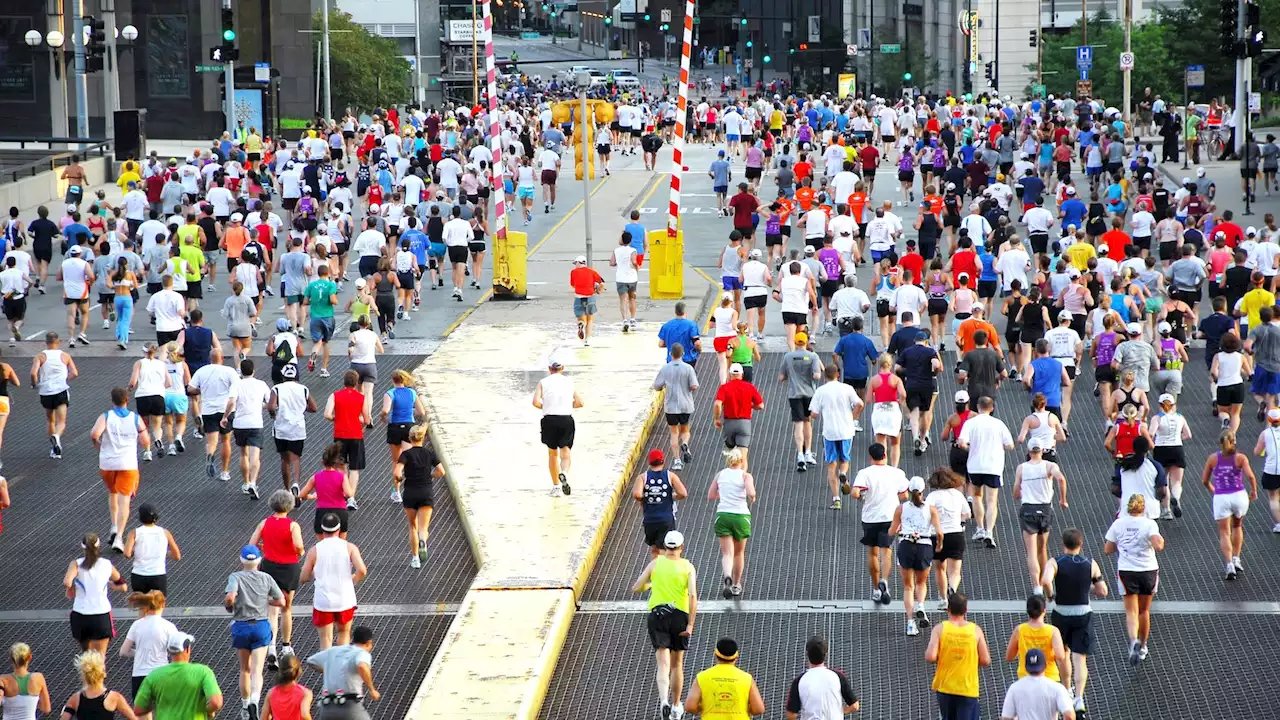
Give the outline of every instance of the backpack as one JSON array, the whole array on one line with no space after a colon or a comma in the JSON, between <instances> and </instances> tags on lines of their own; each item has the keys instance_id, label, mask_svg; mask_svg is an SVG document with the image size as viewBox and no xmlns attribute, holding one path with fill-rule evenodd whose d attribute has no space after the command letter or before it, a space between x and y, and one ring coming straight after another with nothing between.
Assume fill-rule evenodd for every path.
<instances>
[{"instance_id":1,"label":"backpack","mask_svg":"<svg viewBox=\"0 0 1280 720\"><path fill-rule=\"evenodd\" d=\"M292 344L287 342L279 342L276 346L272 356L272 361L277 367L293 363L296 358Z\"/></svg>"}]
</instances>

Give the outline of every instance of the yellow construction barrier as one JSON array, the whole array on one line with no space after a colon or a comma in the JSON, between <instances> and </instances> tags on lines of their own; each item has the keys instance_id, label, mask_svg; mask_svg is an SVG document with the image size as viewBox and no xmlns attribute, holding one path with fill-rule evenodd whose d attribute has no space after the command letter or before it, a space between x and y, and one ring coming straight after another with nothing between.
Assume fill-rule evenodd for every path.
<instances>
[{"instance_id":1,"label":"yellow construction barrier","mask_svg":"<svg viewBox=\"0 0 1280 720\"><path fill-rule=\"evenodd\" d=\"M683 230L678 231L674 239L669 237L666 228L648 231L648 254L650 265L649 298L657 300L683 299Z\"/></svg>"},{"instance_id":2,"label":"yellow construction barrier","mask_svg":"<svg viewBox=\"0 0 1280 720\"><path fill-rule=\"evenodd\" d=\"M574 148L575 170L575 178L582 181L584 172L589 172L591 178L595 180L596 172L594 165L595 151L595 125L606 126L613 121L614 107L610 101L593 99L587 100L587 113L589 122L583 123L581 116L581 99L560 101L552 106L552 120L558 127L571 122L573 126L571 136L565 141ZM585 132L587 157L583 157L583 136ZM567 158L561 158L563 164Z\"/></svg>"},{"instance_id":3,"label":"yellow construction barrier","mask_svg":"<svg viewBox=\"0 0 1280 720\"><path fill-rule=\"evenodd\" d=\"M527 234L523 232L507 231L505 241L495 237L493 253L493 290L495 299L516 300L525 300L527 293Z\"/></svg>"}]
</instances>

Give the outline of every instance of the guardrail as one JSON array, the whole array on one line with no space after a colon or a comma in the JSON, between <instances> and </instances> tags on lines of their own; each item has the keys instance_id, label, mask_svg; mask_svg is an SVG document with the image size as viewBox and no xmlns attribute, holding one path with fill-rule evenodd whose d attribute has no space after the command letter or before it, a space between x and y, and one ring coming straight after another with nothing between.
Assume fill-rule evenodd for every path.
<instances>
[{"instance_id":1,"label":"guardrail","mask_svg":"<svg viewBox=\"0 0 1280 720\"><path fill-rule=\"evenodd\" d=\"M26 149L29 144L41 144L49 146L58 145L79 145L77 149L58 152L33 162L11 168L5 168L0 174L0 183L15 182L25 177L32 177L42 172L55 171L59 167L69 165L73 155L85 158L96 156L107 157L113 147L113 141L96 138L54 137L22 137L0 136L0 144L8 143L17 144L19 149Z\"/></svg>"}]
</instances>

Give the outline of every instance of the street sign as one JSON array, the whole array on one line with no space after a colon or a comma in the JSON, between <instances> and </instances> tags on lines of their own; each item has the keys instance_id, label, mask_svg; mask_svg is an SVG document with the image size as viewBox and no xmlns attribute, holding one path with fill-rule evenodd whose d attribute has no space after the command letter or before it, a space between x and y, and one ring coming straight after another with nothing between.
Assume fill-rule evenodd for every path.
<instances>
[{"instance_id":1,"label":"street sign","mask_svg":"<svg viewBox=\"0 0 1280 720\"><path fill-rule=\"evenodd\" d=\"M660 22L667 23L671 22L672 14L670 8L664 8L660 10Z\"/></svg>"},{"instance_id":2,"label":"street sign","mask_svg":"<svg viewBox=\"0 0 1280 720\"><path fill-rule=\"evenodd\" d=\"M1134 52L1121 52L1119 55L1119 59L1120 69L1123 71L1130 71L1134 68L1135 60Z\"/></svg>"},{"instance_id":3,"label":"street sign","mask_svg":"<svg viewBox=\"0 0 1280 720\"><path fill-rule=\"evenodd\" d=\"M820 42L821 36L821 15L810 15L808 18L808 42L813 43Z\"/></svg>"},{"instance_id":4,"label":"street sign","mask_svg":"<svg viewBox=\"0 0 1280 720\"><path fill-rule=\"evenodd\" d=\"M871 49L871 28L860 28L858 31L858 46L863 49Z\"/></svg>"},{"instance_id":5,"label":"street sign","mask_svg":"<svg viewBox=\"0 0 1280 720\"><path fill-rule=\"evenodd\" d=\"M1261 94L1257 92L1250 92L1248 100L1248 109L1250 113L1260 113L1262 108L1261 103Z\"/></svg>"},{"instance_id":6,"label":"street sign","mask_svg":"<svg viewBox=\"0 0 1280 720\"><path fill-rule=\"evenodd\" d=\"M223 72L226 68L221 65L196 65L195 69L197 73L208 73Z\"/></svg>"},{"instance_id":7,"label":"street sign","mask_svg":"<svg viewBox=\"0 0 1280 720\"><path fill-rule=\"evenodd\" d=\"M1089 81L1089 71L1086 69L1080 69L1079 72L1079 81Z\"/></svg>"},{"instance_id":8,"label":"street sign","mask_svg":"<svg viewBox=\"0 0 1280 720\"><path fill-rule=\"evenodd\" d=\"M846 54L851 57L858 55L858 45L850 44L846 46Z\"/></svg>"},{"instance_id":9,"label":"street sign","mask_svg":"<svg viewBox=\"0 0 1280 720\"><path fill-rule=\"evenodd\" d=\"M1078 46L1076 62L1077 69L1084 70L1091 69L1093 62L1092 46Z\"/></svg>"},{"instance_id":10,"label":"street sign","mask_svg":"<svg viewBox=\"0 0 1280 720\"><path fill-rule=\"evenodd\" d=\"M1091 96L1092 92L1092 84L1091 80L1082 80L1077 82L1076 89L1076 93L1077 97L1082 97Z\"/></svg>"},{"instance_id":11,"label":"street sign","mask_svg":"<svg viewBox=\"0 0 1280 720\"><path fill-rule=\"evenodd\" d=\"M752 69L753 65L753 59L749 58L748 57L745 61L745 68L749 70Z\"/></svg>"},{"instance_id":12,"label":"street sign","mask_svg":"<svg viewBox=\"0 0 1280 720\"><path fill-rule=\"evenodd\" d=\"M1042 84L1033 84L1031 87L1031 94L1033 98L1042 98L1046 96L1046 87Z\"/></svg>"},{"instance_id":13,"label":"street sign","mask_svg":"<svg viewBox=\"0 0 1280 720\"><path fill-rule=\"evenodd\" d=\"M1186 78L1185 83L1188 88L1199 88L1204 86L1205 82L1205 70L1203 65L1190 65L1186 67Z\"/></svg>"},{"instance_id":14,"label":"street sign","mask_svg":"<svg viewBox=\"0 0 1280 720\"><path fill-rule=\"evenodd\" d=\"M901 52L901 44L882 44L879 46L881 54L897 54Z\"/></svg>"},{"instance_id":15,"label":"street sign","mask_svg":"<svg viewBox=\"0 0 1280 720\"><path fill-rule=\"evenodd\" d=\"M255 82L265 83L270 82L270 67L269 63L255 63L254 72L254 78Z\"/></svg>"}]
</instances>

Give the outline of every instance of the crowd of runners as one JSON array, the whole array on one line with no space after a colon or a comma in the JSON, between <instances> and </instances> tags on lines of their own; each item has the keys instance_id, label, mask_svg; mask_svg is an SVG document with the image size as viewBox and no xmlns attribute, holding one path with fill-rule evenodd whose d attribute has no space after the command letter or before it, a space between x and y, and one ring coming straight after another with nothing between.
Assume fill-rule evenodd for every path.
<instances>
[{"instance_id":1,"label":"crowd of runners","mask_svg":"<svg viewBox=\"0 0 1280 720\"><path fill-rule=\"evenodd\" d=\"M758 690L735 669L737 642L717 642L716 662L683 696L683 657L696 619L696 580L675 521L675 504L691 494L676 473L690 463L698 357L717 365L714 422L727 454L705 497L715 505L723 597L744 597L752 505L768 488L749 472L753 415L765 407L755 374L772 302L780 309L788 351L782 360L798 473L824 468L831 510L842 511L846 494L858 501L873 602L886 604L901 591L908 637L932 627L925 657L939 666L933 683L943 718L976 718L979 666L991 662L985 638L966 616L962 563L969 542L996 548L999 489L1012 481L1027 566L1028 619L1010 639L1006 657L1037 681L1011 687L1012 716L1036 717L1020 703L1051 702L1068 717L1084 714L1087 658L1096 643L1088 599L1109 592L1095 554L1114 554L1133 664L1145 659L1165 523L1180 517L1186 453L1192 422L1176 410L1192 338L1201 338L1210 379L1220 451L1204 459L1201 481L1211 493L1225 580L1243 574L1241 521L1257 494L1256 464L1280 533L1280 310L1275 307L1280 228L1269 214L1260 229L1236 224L1202 169L1167 189L1151 149L1112 110L1094 102L954 97L905 101L758 95L740 100L690 102L689 141L715 146L708 172L730 231L719 264L724 295L715 305L707 347L682 304L658 336L671 361L659 375L671 448L652 451L633 489L653 558L635 588L648 591L663 716L688 710L734 717L764 712ZM572 128L555 125L549 103L513 100L501 109L502 173L496 184L484 107L393 108L363 120L350 113L288 142L243 126L187 158L144 157L122 165L119 203L88 196L83 170L72 164L65 206L6 221L0 291L14 344L21 339L28 305L60 292L67 333L49 332L29 369L0 366L0 441L9 412L9 389L30 381L45 412L51 458L88 449L62 444L78 368L68 349L87 344L94 309L122 350L142 337L142 356L106 399L75 401L97 415L91 434L109 499L107 533L88 533L64 576L84 687L67 701L70 715L144 714L176 702L189 717L221 709L221 693L207 668L189 663L194 639L163 619L168 561L181 558L182 529L166 529L139 472L185 456L188 424L209 478L229 482L237 450L241 493L258 501L262 447L269 434L281 459L281 480L224 590L240 672L241 718L302 717L312 701L293 650L292 601L302 583L313 583L319 652L304 662L324 672L324 717L361 718L377 695L371 671L372 632L355 624L356 587L369 570L347 536L366 460L366 431L382 423L394 468L389 497L404 508L412 569L426 561L434 482L443 475L412 375L399 370L380 393L377 356L448 277L453 299L482 287L494 190L531 223L540 195L544 214L551 214ZM1091 443L1113 458L1118 514L1103 542L1053 525L1054 505L1066 508L1068 483L1055 453L1067 444ZM570 495L573 410L585 402L558 357L534 393L554 496ZM611 154L644 152L647 168L676 123L671 99L619 99L614 122L598 127L595 151L606 174ZM859 707L848 680L824 668L826 643L815 637L805 650L812 667L791 687L786 711L823 719ZM135 658L131 704L106 688L102 660L115 633L110 593L122 592L139 613L120 649ZM645 257L645 231L636 213L611 257L625 332L635 329L637 272ZM30 650L16 644L5 686L5 720L24 720L50 708L47 687L29 670ZM588 344L604 279L580 256L570 276L580 339ZM998 387L1012 381L1028 387L1031 408L1017 432L992 415ZM340 389L321 402L303 382L309 371L328 378L332 344L344 333L349 363ZM899 468L907 432L916 457L938 442L951 444L949 465L910 478ZM1107 425L1070 433L1072 395L1096 395ZM1280 154L1251 140L1241 160L1243 194ZM320 457L303 461L307 414L320 412L333 426ZM937 408L937 376L948 371L963 385L950 407ZM893 168L895 199L871 200L879 165ZM875 437L865 458L853 457L853 438L865 430ZM290 513L314 500L314 524L305 530ZM214 309L200 304L221 283L231 294ZM113 566L108 550L133 561L128 579ZM277 686L263 697L263 666L276 670ZM919 205L912 228L894 210ZM814 350L822 335L836 342L831 354ZM226 329L208 326L216 308Z\"/></svg>"}]
</instances>

